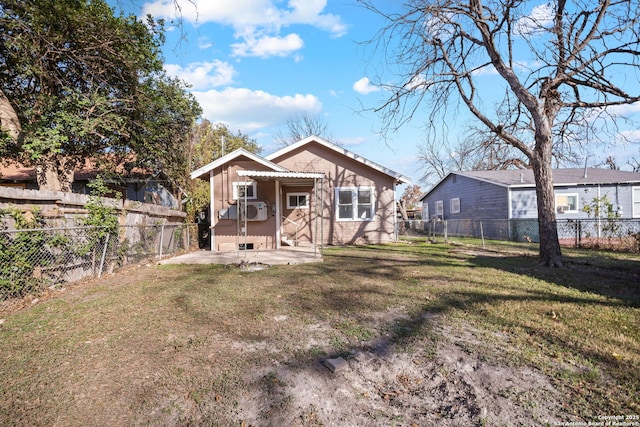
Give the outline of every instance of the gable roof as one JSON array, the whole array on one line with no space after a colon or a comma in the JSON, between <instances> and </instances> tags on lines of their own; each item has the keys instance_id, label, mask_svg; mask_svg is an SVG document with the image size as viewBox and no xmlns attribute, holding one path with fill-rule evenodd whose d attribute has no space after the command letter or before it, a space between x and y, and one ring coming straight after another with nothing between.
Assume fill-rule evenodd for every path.
<instances>
[{"instance_id":1,"label":"gable roof","mask_svg":"<svg viewBox=\"0 0 640 427\"><path fill-rule=\"evenodd\" d=\"M232 152L215 160L212 162L190 173L191 179L201 178L216 168L230 161L243 156L277 172L287 172L288 170L260 156L250 152L243 148L238 148Z\"/></svg>"},{"instance_id":2,"label":"gable roof","mask_svg":"<svg viewBox=\"0 0 640 427\"><path fill-rule=\"evenodd\" d=\"M315 142L325 147L371 168L377 171L387 175L402 183L410 184L410 179L403 175L367 159L346 149L317 136L313 135L281 149L267 156L266 159L272 161L277 158L310 143Z\"/></svg>"},{"instance_id":3,"label":"gable roof","mask_svg":"<svg viewBox=\"0 0 640 427\"><path fill-rule=\"evenodd\" d=\"M560 186L597 185L616 184L631 184L640 183L640 173L616 170L593 168L567 168L565 169L553 169L553 186ZM499 186L507 188L535 188L535 181L532 169L520 169L518 170L501 170L452 172L442 179L427 192L421 196L420 201L426 197L452 175L462 176Z\"/></svg>"},{"instance_id":4,"label":"gable roof","mask_svg":"<svg viewBox=\"0 0 640 427\"><path fill-rule=\"evenodd\" d=\"M638 173L617 170L593 168L568 168L564 169L553 169L553 178L554 186L562 185L564 186L608 184L612 184L633 183L640 182L640 174ZM504 170L484 171L454 172L454 174L484 181L502 186L515 188L520 187L535 187L535 181L532 169L524 169L522 170Z\"/></svg>"}]
</instances>

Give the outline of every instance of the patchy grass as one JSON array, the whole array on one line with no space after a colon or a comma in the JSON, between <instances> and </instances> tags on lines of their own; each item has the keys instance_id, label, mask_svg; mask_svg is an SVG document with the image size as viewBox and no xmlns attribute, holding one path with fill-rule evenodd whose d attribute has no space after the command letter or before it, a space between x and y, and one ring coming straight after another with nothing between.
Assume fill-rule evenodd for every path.
<instances>
[{"instance_id":1,"label":"patchy grass","mask_svg":"<svg viewBox=\"0 0 640 427\"><path fill-rule=\"evenodd\" d=\"M302 371L328 357L340 356L355 361L361 351L409 352L415 363L434 367L434 375L449 376L451 371L439 362L437 349L452 341L463 353L477 355L482 363L544 373L565 399L563 406L550 415L559 420L574 419L593 420L599 415L640 414L640 258L626 255L565 250L566 269L540 268L533 250L490 242L483 252L476 241L462 241L454 245L415 241L392 245L326 249L324 263L277 267L254 272L204 265L133 268L105 279L78 286L19 311L5 314L0 333L0 425L239 425L248 420L258 424L323 425L321 401L301 409L294 404L291 379L281 370ZM533 393L506 386L499 397L528 410L543 405ZM398 389L359 391L358 403L380 395L383 403L400 397ZM369 419L383 424L395 421L410 424L411 416L383 418L384 410L370 410ZM405 392L426 380L406 372L396 377ZM487 423L487 416L480 407L470 410L470 425Z\"/></svg>"}]
</instances>

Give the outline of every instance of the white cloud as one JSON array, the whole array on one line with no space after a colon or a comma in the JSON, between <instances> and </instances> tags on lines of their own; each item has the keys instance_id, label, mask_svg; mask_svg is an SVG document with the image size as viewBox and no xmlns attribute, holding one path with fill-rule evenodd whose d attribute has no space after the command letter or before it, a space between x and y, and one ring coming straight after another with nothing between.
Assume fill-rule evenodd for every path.
<instances>
[{"instance_id":1,"label":"white cloud","mask_svg":"<svg viewBox=\"0 0 640 427\"><path fill-rule=\"evenodd\" d=\"M227 124L232 130L240 130L247 133L260 129L278 125L285 122L292 114L305 113L316 114L321 111L322 105L318 98L310 94L297 94L290 96L278 96L262 91L239 88L226 88L220 91L216 90L202 91L193 93L203 109L203 116L213 122L221 122Z\"/></svg>"},{"instance_id":2,"label":"white cloud","mask_svg":"<svg viewBox=\"0 0 640 427\"><path fill-rule=\"evenodd\" d=\"M618 105L607 107L607 112L615 116L626 117L640 112L640 102L634 102L636 103Z\"/></svg>"},{"instance_id":3,"label":"white cloud","mask_svg":"<svg viewBox=\"0 0 640 427\"><path fill-rule=\"evenodd\" d=\"M164 67L168 75L177 77L183 80L187 83L191 85L194 90L221 86L231 84L236 73L234 68L229 63L222 61L216 60L212 62L198 62L190 64L185 68L175 64L165 64Z\"/></svg>"},{"instance_id":4,"label":"white cloud","mask_svg":"<svg viewBox=\"0 0 640 427\"><path fill-rule=\"evenodd\" d=\"M210 39L209 41L208 37L199 37L198 40L198 47L201 49L207 49L213 46L214 44Z\"/></svg>"},{"instance_id":5,"label":"white cloud","mask_svg":"<svg viewBox=\"0 0 640 427\"><path fill-rule=\"evenodd\" d=\"M363 144L367 142L367 138L363 137L347 137L343 138L339 138L337 142L341 145L344 146L354 146Z\"/></svg>"},{"instance_id":6,"label":"white cloud","mask_svg":"<svg viewBox=\"0 0 640 427\"><path fill-rule=\"evenodd\" d=\"M352 87L357 92L364 95L374 92L378 92L381 88L371 85L370 80L366 77L364 77L354 83Z\"/></svg>"},{"instance_id":7,"label":"white cloud","mask_svg":"<svg viewBox=\"0 0 640 427\"><path fill-rule=\"evenodd\" d=\"M347 27L342 21L340 17L332 14L323 14L322 12L327 4L327 0L289 0L289 7L294 10L284 16L283 22L293 24L306 24L311 25L329 32L338 38L347 33Z\"/></svg>"},{"instance_id":8,"label":"white cloud","mask_svg":"<svg viewBox=\"0 0 640 427\"><path fill-rule=\"evenodd\" d=\"M293 25L309 25L328 32L335 37L346 35L347 27L340 16L323 12L327 4L327 0L289 0L287 7L281 7L281 0L221 0L202 2L194 5L192 0L156 0L143 5L143 15L150 14L157 18L172 20L182 19L193 24L215 23L230 26L234 29L235 37L241 41L233 46L239 56L253 55L263 57L274 55L281 56L292 53L304 46L298 34L291 34L285 37L280 36L281 28Z\"/></svg>"},{"instance_id":9,"label":"white cloud","mask_svg":"<svg viewBox=\"0 0 640 427\"><path fill-rule=\"evenodd\" d=\"M640 141L640 130L625 130L627 131L622 131L620 132L620 136L622 140L627 141L634 143L639 143ZM640 147L636 147L638 148L637 152L640 152Z\"/></svg>"},{"instance_id":10,"label":"white cloud","mask_svg":"<svg viewBox=\"0 0 640 427\"><path fill-rule=\"evenodd\" d=\"M513 31L517 34L524 35L533 35L547 30L550 25L552 25L555 13L554 7L552 3L546 3L534 7L529 15L524 16L517 21Z\"/></svg>"},{"instance_id":11,"label":"white cloud","mask_svg":"<svg viewBox=\"0 0 640 427\"><path fill-rule=\"evenodd\" d=\"M297 34L293 33L283 37L275 37L267 36L257 39L251 38L247 38L245 42L234 44L232 46L234 56L253 56L262 58L266 58L272 56L277 56L284 57L302 48L304 42Z\"/></svg>"},{"instance_id":12,"label":"white cloud","mask_svg":"<svg viewBox=\"0 0 640 427\"><path fill-rule=\"evenodd\" d=\"M475 70L471 73L475 76L497 75L498 75L498 73L494 66L491 64L487 64L482 67Z\"/></svg>"}]
</instances>

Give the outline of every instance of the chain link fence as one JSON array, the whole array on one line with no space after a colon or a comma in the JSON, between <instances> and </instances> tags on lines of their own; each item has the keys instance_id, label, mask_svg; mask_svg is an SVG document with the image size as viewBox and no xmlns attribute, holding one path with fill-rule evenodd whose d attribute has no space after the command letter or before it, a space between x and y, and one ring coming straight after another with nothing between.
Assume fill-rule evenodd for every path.
<instances>
[{"instance_id":1,"label":"chain link fence","mask_svg":"<svg viewBox=\"0 0 640 427\"><path fill-rule=\"evenodd\" d=\"M138 263L145 260L159 259L187 250L197 249L198 241L197 224L174 224L166 225L124 226L114 230L103 227L84 227L44 228L25 230L0 230L0 300L23 295L47 287L53 288L86 278L99 277L104 273L110 273L126 265Z\"/></svg>"},{"instance_id":2,"label":"chain link fence","mask_svg":"<svg viewBox=\"0 0 640 427\"><path fill-rule=\"evenodd\" d=\"M464 237L497 240L508 240L518 242L539 242L538 219L512 219L508 220L420 220L400 221L399 226L399 235L424 236L431 239L457 237ZM640 220L613 218L596 219L562 220L557 221L558 235L560 242L563 246L603 249L631 252L640 252Z\"/></svg>"}]
</instances>

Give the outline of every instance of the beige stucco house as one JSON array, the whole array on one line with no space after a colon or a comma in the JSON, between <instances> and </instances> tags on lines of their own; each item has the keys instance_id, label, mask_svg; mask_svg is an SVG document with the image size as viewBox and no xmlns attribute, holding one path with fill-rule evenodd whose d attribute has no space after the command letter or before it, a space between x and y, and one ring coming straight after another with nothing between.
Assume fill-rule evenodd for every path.
<instances>
[{"instance_id":1,"label":"beige stucco house","mask_svg":"<svg viewBox=\"0 0 640 427\"><path fill-rule=\"evenodd\" d=\"M383 243L395 240L396 215L395 202L397 184L410 183L408 178L319 137L311 136L265 157L238 149L191 173L191 178L208 180L210 184L210 228L211 250L218 251L279 249L284 246L318 246L338 244Z\"/></svg>"}]
</instances>

